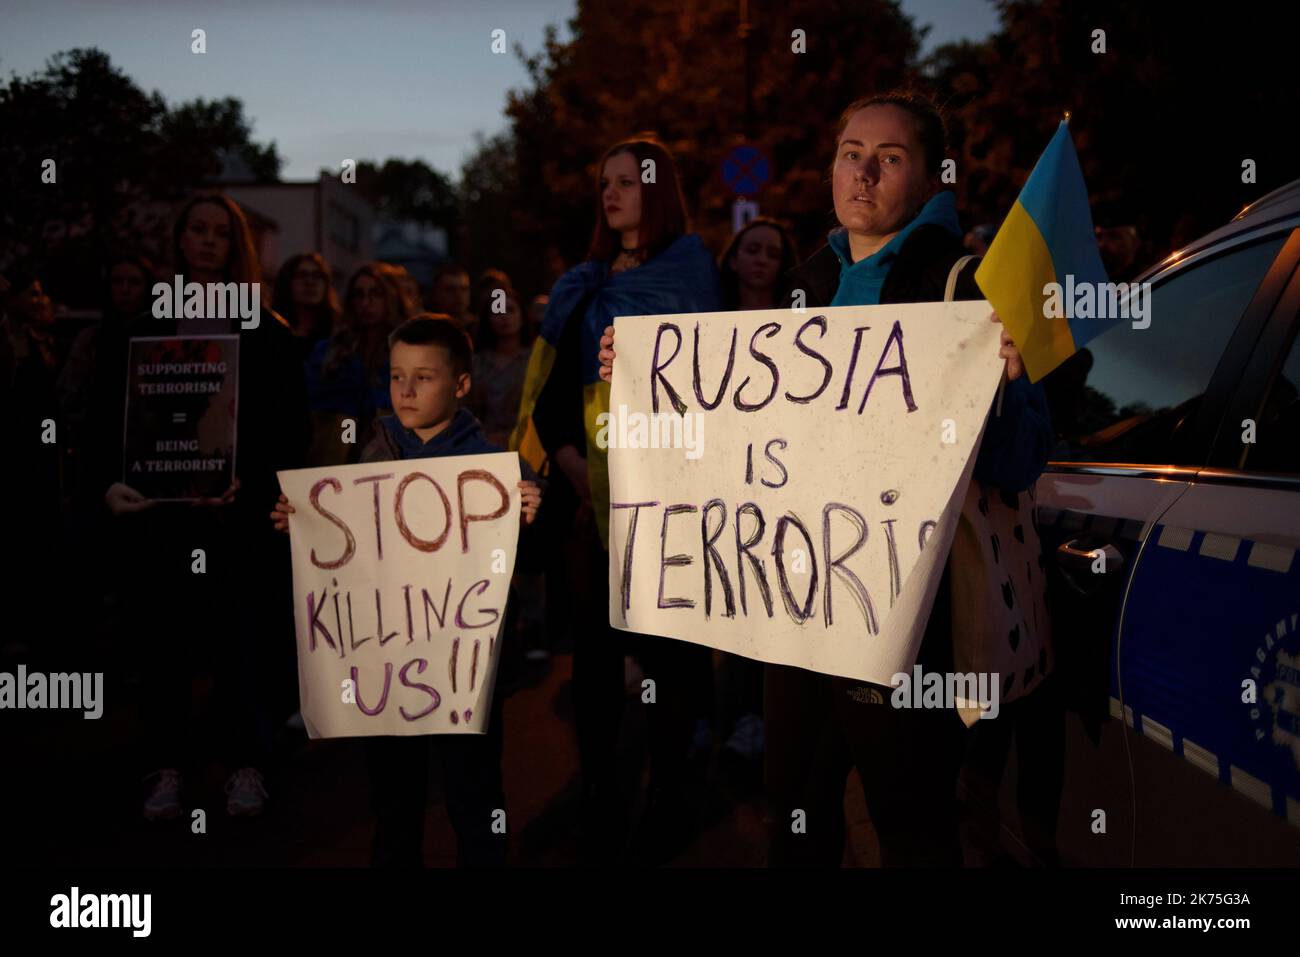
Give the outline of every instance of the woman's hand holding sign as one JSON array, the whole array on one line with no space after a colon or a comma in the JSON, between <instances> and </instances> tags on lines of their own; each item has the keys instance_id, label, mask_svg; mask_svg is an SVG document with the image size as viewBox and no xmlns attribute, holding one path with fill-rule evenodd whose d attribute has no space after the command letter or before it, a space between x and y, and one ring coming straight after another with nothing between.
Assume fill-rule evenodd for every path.
<instances>
[{"instance_id":1,"label":"woman's hand holding sign","mask_svg":"<svg viewBox=\"0 0 1300 957\"><path fill-rule=\"evenodd\" d=\"M600 341L601 348L598 354L600 365L599 373L602 379L607 382L611 381L613 363L616 355L613 349L614 335L614 325L606 327Z\"/></svg>"},{"instance_id":2,"label":"woman's hand holding sign","mask_svg":"<svg viewBox=\"0 0 1300 957\"><path fill-rule=\"evenodd\" d=\"M295 509L288 501L287 497L282 493L278 501L270 515L274 527L277 531L288 532L288 527L289 515L294 513Z\"/></svg>"},{"instance_id":3,"label":"woman's hand holding sign","mask_svg":"<svg viewBox=\"0 0 1300 957\"><path fill-rule=\"evenodd\" d=\"M238 477L233 477L231 484L220 496L212 497L202 497L197 499L191 504L195 507L222 507L233 503L235 494L241 485Z\"/></svg>"},{"instance_id":4,"label":"woman's hand holding sign","mask_svg":"<svg viewBox=\"0 0 1300 957\"><path fill-rule=\"evenodd\" d=\"M1008 381L1013 381L1021 376L1024 371L1023 361L1016 345L1004 328L1001 332L1001 341L999 356L1006 360L1006 374ZM1002 323L996 312L990 314L990 322Z\"/></svg>"},{"instance_id":5,"label":"woman's hand holding sign","mask_svg":"<svg viewBox=\"0 0 1300 957\"><path fill-rule=\"evenodd\" d=\"M533 523L541 503L541 494L540 487L532 481L523 480L518 483L520 491L521 513L521 522L526 525Z\"/></svg>"},{"instance_id":6,"label":"woman's hand holding sign","mask_svg":"<svg viewBox=\"0 0 1300 957\"><path fill-rule=\"evenodd\" d=\"M146 497L133 488L121 482L115 482L105 491L105 502L114 516L142 511L155 505L153 500Z\"/></svg>"}]
</instances>

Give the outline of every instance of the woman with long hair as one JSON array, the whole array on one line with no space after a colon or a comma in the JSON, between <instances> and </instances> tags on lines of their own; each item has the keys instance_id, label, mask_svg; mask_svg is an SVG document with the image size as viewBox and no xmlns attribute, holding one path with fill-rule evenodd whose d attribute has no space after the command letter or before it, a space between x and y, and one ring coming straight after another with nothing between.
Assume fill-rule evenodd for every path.
<instances>
[{"instance_id":1,"label":"woman with long hair","mask_svg":"<svg viewBox=\"0 0 1300 957\"><path fill-rule=\"evenodd\" d=\"M119 253L110 258L105 276L106 280L102 322L127 322L148 308L155 272L152 262L143 256L129 253Z\"/></svg>"},{"instance_id":2,"label":"woman with long hair","mask_svg":"<svg viewBox=\"0 0 1300 957\"><path fill-rule=\"evenodd\" d=\"M522 301L512 287L505 286L492 288L482 297L475 353L470 408L479 419L490 442L505 446L517 421L524 379L527 370L533 338L532 330L525 320Z\"/></svg>"},{"instance_id":3,"label":"woman with long hair","mask_svg":"<svg viewBox=\"0 0 1300 957\"><path fill-rule=\"evenodd\" d=\"M8 335L17 367L28 361L33 369L39 368L44 376L52 382L59 366L59 357L54 328L55 319L53 303L36 272L20 268L12 271L5 284L7 290L2 305L3 332Z\"/></svg>"},{"instance_id":4,"label":"woman with long hair","mask_svg":"<svg viewBox=\"0 0 1300 957\"><path fill-rule=\"evenodd\" d=\"M844 849L843 799L848 770L856 765L880 846L883 866L957 866L962 862L955 794L965 740L964 726L953 709L900 709L873 704L858 682L771 663L765 669L766 785L772 811L768 862L777 866L839 865ZM839 227L829 234L827 243L787 277L787 289L804 291L806 307L940 301L951 270L965 253L953 192L943 188L940 175L946 140L943 119L926 97L897 92L863 98L846 107L837 124L830 186ZM975 478L1009 492L1027 489L1044 468L1053 436L1042 388L1027 382L1017 348L1003 330L999 355L1006 360L1007 385L1000 414L989 416L974 468ZM950 673L954 666L953 591L956 579L979 571L950 561L946 564L916 661L925 672ZM957 299L983 299L973 280L976 263L969 262L955 284ZM807 812L808 834L792 835L789 822L796 807ZM815 835L812 820L823 822Z\"/></svg>"},{"instance_id":5,"label":"woman with long hair","mask_svg":"<svg viewBox=\"0 0 1300 957\"><path fill-rule=\"evenodd\" d=\"M509 275L502 269L491 267L482 271L474 282L471 308L477 320L466 331L471 335L475 349L480 347L478 336L481 329L481 319L485 307L494 291L498 289L513 289L514 284Z\"/></svg>"},{"instance_id":6,"label":"woman with long hair","mask_svg":"<svg viewBox=\"0 0 1300 957\"><path fill-rule=\"evenodd\" d=\"M141 755L150 788L143 807L147 820L173 819L182 815L186 771L204 775L207 754L194 739L192 687L196 673L212 675L218 758L227 768L226 809L231 817L260 814L268 795L263 778L270 757L273 684L292 675L293 648L287 550L261 519L279 497L276 470L301 467L306 445L306 409L301 368L287 323L270 309L262 309L256 325L237 316L160 319L145 313L105 341L98 366L95 407L104 413L94 432L104 440L96 456L103 498L113 516L129 573L129 619L141 666ZM216 335L238 336L235 476L223 494L188 503L151 500L123 479L122 411L129 340L140 337L206 337ZM173 233L173 268L183 283L246 283L242 298L250 298L261 277L258 255L244 214L236 202L218 193L200 193L189 200L178 213Z\"/></svg>"},{"instance_id":7,"label":"woman with long hair","mask_svg":"<svg viewBox=\"0 0 1300 957\"><path fill-rule=\"evenodd\" d=\"M761 216L751 220L734 234L718 261L725 310L759 310L776 308L781 304L784 277L798 262L797 246L789 230L774 218ZM742 767L753 769L764 749L763 723L761 717L763 702L762 663L741 656L723 653L718 666L718 680L722 729L727 736L722 753L742 759Z\"/></svg>"},{"instance_id":8,"label":"woman with long hair","mask_svg":"<svg viewBox=\"0 0 1300 957\"><path fill-rule=\"evenodd\" d=\"M710 652L700 646L658 638L643 638L610 628L608 617L608 529L609 493L606 449L596 441L596 416L609 410L609 386L599 376L598 350L601 331L617 316L717 311L722 303L713 259L698 235L689 232L685 205L671 153L653 139L640 138L619 142L606 151L596 168L595 223L587 260L564 274L551 291L539 340L534 347L513 446L518 448L532 423L554 467L550 473L571 486L580 501L590 592L585 598L585 615L575 626L573 690L584 799L584 846L588 852L605 855L620 851L628 813L618 785L616 750L625 696L624 654L635 650L646 675L671 688L709 682ZM650 708L651 792L638 844L657 860L667 858L690 836L695 801L687 761L696 695L672 694Z\"/></svg>"},{"instance_id":9,"label":"woman with long hair","mask_svg":"<svg viewBox=\"0 0 1300 957\"><path fill-rule=\"evenodd\" d=\"M389 411L388 335L417 310L402 289L397 268L381 262L368 262L355 269L346 286L343 308L328 339L317 342L306 362L306 381L313 425L309 465L340 464L357 461L376 416Z\"/></svg>"},{"instance_id":10,"label":"woman with long hair","mask_svg":"<svg viewBox=\"0 0 1300 957\"><path fill-rule=\"evenodd\" d=\"M189 200L181 210L174 225L172 241L172 263L185 282L209 283L216 282L260 283L261 275L259 256L245 214L235 201L220 193L200 193Z\"/></svg>"},{"instance_id":11,"label":"woman with long hair","mask_svg":"<svg viewBox=\"0 0 1300 957\"><path fill-rule=\"evenodd\" d=\"M780 305L783 278L798 262L797 246L789 230L772 217L761 216L753 219L734 234L719 260L719 269L725 308L729 310L754 310L775 308Z\"/></svg>"},{"instance_id":12,"label":"woman with long hair","mask_svg":"<svg viewBox=\"0 0 1300 957\"><path fill-rule=\"evenodd\" d=\"M58 380L59 406L75 432L80 432L86 416L87 389L90 383L100 342L106 331L120 328L147 310L155 277L153 264L144 257L127 253L119 253L110 258L105 275L101 320L82 329L74 339Z\"/></svg>"},{"instance_id":13,"label":"woman with long hair","mask_svg":"<svg viewBox=\"0 0 1300 957\"><path fill-rule=\"evenodd\" d=\"M519 413L525 377L535 334L525 318L523 301L500 270L489 270L484 276L498 284L480 289L479 323L474 341L472 383L467 405L481 423L489 442L507 448ZM563 575L566 569L557 568L552 556L546 555L547 539L556 527L548 521L544 526L530 527L521 534L517 552L514 582L522 641L508 646L537 660L545 657L546 574ZM501 661L504 675L519 667L519 661L513 654Z\"/></svg>"},{"instance_id":14,"label":"woman with long hair","mask_svg":"<svg viewBox=\"0 0 1300 957\"><path fill-rule=\"evenodd\" d=\"M273 300L274 307L286 320L303 354L304 361L318 342L329 337L341 312L338 297L333 285L333 272L323 256L318 251L293 255L282 264L277 274Z\"/></svg>"}]
</instances>

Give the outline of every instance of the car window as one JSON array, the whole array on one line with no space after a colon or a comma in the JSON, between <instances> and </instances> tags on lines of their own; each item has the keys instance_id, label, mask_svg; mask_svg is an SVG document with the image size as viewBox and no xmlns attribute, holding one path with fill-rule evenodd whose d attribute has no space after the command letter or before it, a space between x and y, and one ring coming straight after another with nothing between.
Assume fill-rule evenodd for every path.
<instances>
[{"instance_id":1,"label":"car window","mask_svg":"<svg viewBox=\"0 0 1300 957\"><path fill-rule=\"evenodd\" d=\"M1256 428L1255 443L1247 446L1245 469L1250 471L1300 474L1300 370L1300 335L1293 339L1286 359L1271 386Z\"/></svg>"},{"instance_id":2,"label":"car window","mask_svg":"<svg viewBox=\"0 0 1300 957\"><path fill-rule=\"evenodd\" d=\"M1137 328L1125 321L1092 341L1044 379L1058 439L1053 458L1088 461L1118 461L1145 464L1199 465L1204 462L1209 449L1177 448L1172 440L1180 425L1190 421L1239 320L1286 238L1281 234L1187 267L1151 289L1149 327Z\"/></svg>"}]
</instances>

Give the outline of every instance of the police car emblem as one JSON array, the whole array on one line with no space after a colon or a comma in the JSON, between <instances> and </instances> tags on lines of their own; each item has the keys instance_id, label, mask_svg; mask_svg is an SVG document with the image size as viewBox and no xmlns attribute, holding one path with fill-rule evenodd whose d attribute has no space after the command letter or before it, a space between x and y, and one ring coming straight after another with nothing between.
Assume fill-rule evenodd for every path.
<instances>
[{"instance_id":1,"label":"police car emblem","mask_svg":"<svg viewBox=\"0 0 1300 957\"><path fill-rule=\"evenodd\" d=\"M1255 741L1260 742L1267 740L1290 751L1296 768L1300 770L1300 634L1296 627L1300 612L1279 621L1273 631L1266 634L1254 654L1255 662L1249 670L1259 692L1259 700L1251 706L1250 716L1255 725Z\"/></svg>"}]
</instances>

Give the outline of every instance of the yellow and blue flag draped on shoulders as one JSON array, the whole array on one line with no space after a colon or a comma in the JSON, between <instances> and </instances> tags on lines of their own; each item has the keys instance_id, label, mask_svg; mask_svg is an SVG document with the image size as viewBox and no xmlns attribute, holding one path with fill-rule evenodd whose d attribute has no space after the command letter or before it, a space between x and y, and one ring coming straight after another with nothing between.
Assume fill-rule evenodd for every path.
<instances>
[{"instance_id":1,"label":"yellow and blue flag draped on shoulders","mask_svg":"<svg viewBox=\"0 0 1300 957\"><path fill-rule=\"evenodd\" d=\"M1118 323L1115 319L1073 318L1071 305L1067 300L1063 318L1047 318L1044 307L1049 298L1047 284L1058 283L1065 288L1072 275L1072 289L1107 281L1093 229L1087 191L1066 121L1062 123L1041 155L976 272L975 280L1020 351L1030 381L1035 383L1090 340Z\"/></svg>"},{"instance_id":2,"label":"yellow and blue flag draped on shoulders","mask_svg":"<svg viewBox=\"0 0 1300 957\"><path fill-rule=\"evenodd\" d=\"M617 316L646 316L718 311L723 309L719 282L713 259L698 234L686 234L637 268L611 274L608 262L589 260L566 272L554 285L524 379L519 416L510 440L510 449L519 451L537 469L545 455L532 420L533 411L554 366L560 338L569 322L580 322L580 368L585 429L587 440L586 458L593 508L603 542L608 542L609 492L607 450L597 446L598 416L609 411L609 385L599 377L599 340L603 331Z\"/></svg>"}]
</instances>

